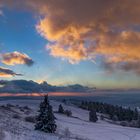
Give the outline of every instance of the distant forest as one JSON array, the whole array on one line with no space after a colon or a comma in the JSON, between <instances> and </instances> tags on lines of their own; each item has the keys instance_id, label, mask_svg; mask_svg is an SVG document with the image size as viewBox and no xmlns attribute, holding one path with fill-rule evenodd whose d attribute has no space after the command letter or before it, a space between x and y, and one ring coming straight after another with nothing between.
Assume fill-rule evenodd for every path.
<instances>
[{"instance_id":1,"label":"distant forest","mask_svg":"<svg viewBox=\"0 0 140 140\"><path fill-rule=\"evenodd\" d=\"M116 119L120 121L124 121L125 120L130 121L139 119L138 118L138 112L136 108L133 110L132 110L129 108L124 108L120 106L116 105L116 106L110 104L97 102L92 102L82 101L80 106L79 107L83 109L91 110L93 108L97 111L95 112L106 114L108 114L110 119Z\"/></svg>"}]
</instances>

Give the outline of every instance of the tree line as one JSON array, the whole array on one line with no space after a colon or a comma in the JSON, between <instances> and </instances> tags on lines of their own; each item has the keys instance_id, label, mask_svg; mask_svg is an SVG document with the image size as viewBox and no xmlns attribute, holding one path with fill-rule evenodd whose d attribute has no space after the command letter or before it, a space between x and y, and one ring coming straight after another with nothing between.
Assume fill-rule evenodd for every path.
<instances>
[{"instance_id":1,"label":"tree line","mask_svg":"<svg viewBox=\"0 0 140 140\"><path fill-rule=\"evenodd\" d=\"M127 108L123 108L122 106L114 105L109 104L100 102L94 102L82 101L79 106L80 108L88 110L93 110L93 108L96 112L106 114L109 116L109 119L113 120L117 119L115 120L122 121L127 121L129 122L133 120L138 120L139 118L139 114L137 109L136 108L133 110L129 108L131 107Z\"/></svg>"}]
</instances>

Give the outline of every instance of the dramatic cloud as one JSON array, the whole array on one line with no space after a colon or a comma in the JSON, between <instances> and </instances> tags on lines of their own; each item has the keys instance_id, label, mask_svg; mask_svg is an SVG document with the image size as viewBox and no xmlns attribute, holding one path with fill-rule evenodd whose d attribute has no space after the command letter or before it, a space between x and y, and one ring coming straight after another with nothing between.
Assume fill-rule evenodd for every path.
<instances>
[{"instance_id":1,"label":"dramatic cloud","mask_svg":"<svg viewBox=\"0 0 140 140\"><path fill-rule=\"evenodd\" d=\"M0 77L9 77L18 76L22 76L22 74L18 74L9 69L1 67L0 68Z\"/></svg>"},{"instance_id":2,"label":"dramatic cloud","mask_svg":"<svg viewBox=\"0 0 140 140\"><path fill-rule=\"evenodd\" d=\"M55 57L60 57L64 59L68 59L69 63L77 63L83 60L96 60L97 56L101 56L103 62L109 66L115 69L121 69L127 71L133 71L139 74L140 68L138 65L140 64L140 54L139 56L140 48L140 0L78 0L26 0L23 2L15 2L15 3L24 7L36 13L41 15L41 19L36 26L37 31L47 40L50 42L47 47L51 55ZM12 5L14 2L6 0L8 5Z\"/></svg>"},{"instance_id":3,"label":"dramatic cloud","mask_svg":"<svg viewBox=\"0 0 140 140\"><path fill-rule=\"evenodd\" d=\"M16 52L2 54L2 63L6 64L7 65L12 65L21 64L25 64L29 66L33 65L34 62L33 61L28 55L21 53L14 51Z\"/></svg>"},{"instance_id":4,"label":"dramatic cloud","mask_svg":"<svg viewBox=\"0 0 140 140\"><path fill-rule=\"evenodd\" d=\"M36 6L34 2L29 2L34 8L44 16L40 21L36 27L38 32L45 38L51 42L47 46L48 50L49 49L52 56L68 59L70 63L76 63L82 60L96 60L96 56L102 56L103 60L107 64L116 69L121 69L127 71L133 71L139 74L140 68L136 65L139 65L140 61L140 54L139 56L140 48L140 18L140 12L139 8L140 2L139 0L123 0L125 1L117 0L86 0L88 1L82 0L70 0L59 0L57 1L53 0L51 1L47 0L45 1L41 0Z\"/></svg>"}]
</instances>

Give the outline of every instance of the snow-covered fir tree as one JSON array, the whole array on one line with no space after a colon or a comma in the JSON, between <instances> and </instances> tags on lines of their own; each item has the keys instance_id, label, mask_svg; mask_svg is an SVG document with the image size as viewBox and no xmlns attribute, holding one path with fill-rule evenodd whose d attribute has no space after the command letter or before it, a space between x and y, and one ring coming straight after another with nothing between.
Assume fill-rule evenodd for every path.
<instances>
[{"instance_id":1,"label":"snow-covered fir tree","mask_svg":"<svg viewBox=\"0 0 140 140\"><path fill-rule=\"evenodd\" d=\"M54 133L56 130L57 126L55 122L55 118L53 112L52 107L49 103L48 95L44 97L44 101L40 103L39 115L37 117L35 126L35 130L39 130L43 131L47 133Z\"/></svg>"}]
</instances>

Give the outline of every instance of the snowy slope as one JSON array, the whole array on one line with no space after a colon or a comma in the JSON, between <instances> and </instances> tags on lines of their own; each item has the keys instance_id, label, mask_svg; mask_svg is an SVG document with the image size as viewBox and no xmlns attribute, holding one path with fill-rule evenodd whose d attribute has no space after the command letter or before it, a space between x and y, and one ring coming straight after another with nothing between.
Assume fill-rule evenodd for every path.
<instances>
[{"instance_id":1,"label":"snowy slope","mask_svg":"<svg viewBox=\"0 0 140 140\"><path fill-rule=\"evenodd\" d=\"M69 136L71 140L140 140L140 129L134 128L124 127L107 123L107 122L99 120L97 123L92 123L88 121L88 111L83 110L78 108L74 106L63 105L65 109L71 110L72 112L72 116L74 117L67 117L67 116L56 113L55 114L56 118L57 118L56 122L58 127L56 134L47 134L39 131L35 131L34 128L34 123L27 122L26 123L24 119L24 118L29 115L25 114L26 109L24 112L20 110L21 108L22 107L26 105L30 108L31 108L29 116L33 116L36 114L40 101L38 100L11 100L7 101L0 101L0 105L6 104L9 103L13 105L20 105L18 106L10 107L10 109L3 109L3 107L0 107L0 128L2 128L2 132L5 133L5 138L2 140L69 140L66 135L68 132L66 131L68 127L69 131L68 138ZM54 110L55 112L58 108L59 102L55 101L51 101ZM18 119L11 117L16 113L22 117Z\"/></svg>"}]
</instances>

